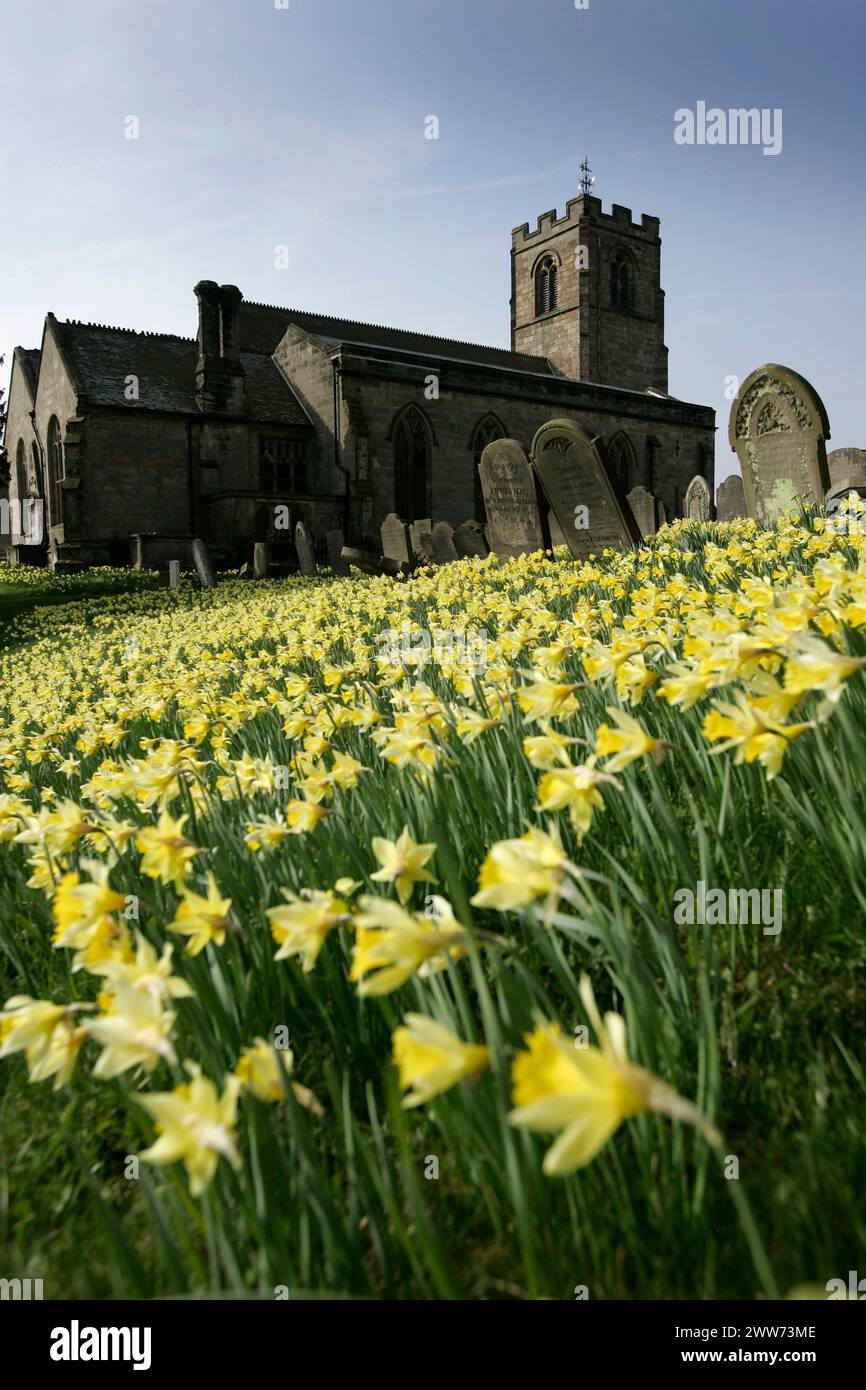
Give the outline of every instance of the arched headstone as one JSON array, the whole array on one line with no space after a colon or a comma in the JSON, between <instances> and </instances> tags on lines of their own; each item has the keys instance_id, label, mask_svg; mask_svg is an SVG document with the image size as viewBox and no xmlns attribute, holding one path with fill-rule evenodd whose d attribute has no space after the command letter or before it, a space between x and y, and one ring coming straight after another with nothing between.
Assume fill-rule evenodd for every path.
<instances>
[{"instance_id":1,"label":"arched headstone","mask_svg":"<svg viewBox=\"0 0 866 1390\"><path fill-rule=\"evenodd\" d=\"M797 505L798 500L821 503L831 485L824 442L830 437L829 421L822 400L807 380L787 367L767 363L746 377L732 406L729 425L729 441L740 463L748 514L764 526L772 526L786 509Z\"/></svg>"},{"instance_id":2,"label":"arched headstone","mask_svg":"<svg viewBox=\"0 0 866 1390\"><path fill-rule=\"evenodd\" d=\"M642 535L625 497L607 465L603 441L568 419L558 419L543 425L536 434L532 446L532 463L573 556L581 560L605 548L638 545Z\"/></svg>"},{"instance_id":3,"label":"arched headstone","mask_svg":"<svg viewBox=\"0 0 866 1390\"><path fill-rule=\"evenodd\" d=\"M704 522L711 520L711 494L709 486L705 478L701 475L695 475L690 482L686 491L684 506L685 516L688 520Z\"/></svg>"}]
</instances>

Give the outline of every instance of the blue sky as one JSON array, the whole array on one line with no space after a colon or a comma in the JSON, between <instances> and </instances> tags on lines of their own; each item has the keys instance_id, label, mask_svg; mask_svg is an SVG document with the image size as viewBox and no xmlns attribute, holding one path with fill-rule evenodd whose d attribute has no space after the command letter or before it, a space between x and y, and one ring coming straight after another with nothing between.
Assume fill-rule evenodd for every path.
<instances>
[{"instance_id":1,"label":"blue sky","mask_svg":"<svg viewBox=\"0 0 866 1390\"><path fill-rule=\"evenodd\" d=\"M201 278L238 283L247 298L508 346L511 229L575 195L581 156L588 151L605 208L614 202L661 217L671 392L717 409L717 482L736 466L727 444L726 377L742 377L765 360L787 363L813 381L829 410L833 447L866 447L863 252L865 226L863 57L866 9L848 0L591 0L583 11L570 0L327 0L221 0L52 0L48 5L1 0L4 81L0 160L5 215L0 226L0 351L39 344L43 313L193 336L197 322L193 286ZM784 148L775 158L752 146L681 146L674 143L674 112L702 101L717 107L782 108ZM440 119L439 140L424 138L428 115ZM139 140L124 138L128 116L139 118ZM277 246L288 246L288 270L274 267Z\"/></svg>"}]
</instances>

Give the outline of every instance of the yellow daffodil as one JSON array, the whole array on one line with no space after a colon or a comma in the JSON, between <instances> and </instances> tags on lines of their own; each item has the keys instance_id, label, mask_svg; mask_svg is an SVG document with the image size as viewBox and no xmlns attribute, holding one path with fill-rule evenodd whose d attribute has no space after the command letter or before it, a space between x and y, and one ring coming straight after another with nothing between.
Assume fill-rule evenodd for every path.
<instances>
[{"instance_id":1,"label":"yellow daffodil","mask_svg":"<svg viewBox=\"0 0 866 1390\"><path fill-rule=\"evenodd\" d=\"M279 1061L276 1048L262 1037L255 1037L253 1045L244 1048L233 1075L261 1102L271 1104L284 1100L285 1096L279 1062L281 1060L287 1076L291 1076L294 1066L294 1057L291 1049L280 1049ZM309 1089L295 1082L290 1082L294 1096L299 1104L320 1116L325 1112Z\"/></svg>"},{"instance_id":2,"label":"yellow daffodil","mask_svg":"<svg viewBox=\"0 0 866 1390\"><path fill-rule=\"evenodd\" d=\"M483 1046L465 1043L442 1025L423 1015L410 1013L404 1016L404 1025L395 1030L392 1037L393 1056L398 1069L401 1088L410 1092L402 1102L404 1109L422 1104L451 1087L462 1078L476 1076L489 1065L489 1050Z\"/></svg>"},{"instance_id":3,"label":"yellow daffodil","mask_svg":"<svg viewBox=\"0 0 866 1390\"><path fill-rule=\"evenodd\" d=\"M142 855L140 870L148 877L159 879L163 884L175 886L178 890L182 889L189 867L200 850L183 836L183 829L187 815L174 819L167 810L163 810L156 826L148 826L139 831L136 837L136 845Z\"/></svg>"},{"instance_id":4,"label":"yellow daffodil","mask_svg":"<svg viewBox=\"0 0 866 1390\"><path fill-rule=\"evenodd\" d=\"M305 890L299 895L284 889L283 892L287 905L267 910L266 914L270 922L272 935L280 948L273 959L280 960L296 955L301 957L304 974L312 971L327 935L349 918L348 909L344 901L333 893L319 890Z\"/></svg>"},{"instance_id":5,"label":"yellow daffodil","mask_svg":"<svg viewBox=\"0 0 866 1390\"><path fill-rule=\"evenodd\" d=\"M417 882L434 883L436 878L424 868L437 849L435 843L418 844L413 839L407 826L395 842L379 837L373 837L371 844L374 855L382 867L371 875L372 881L394 883L401 903L405 905L411 894L413 885Z\"/></svg>"},{"instance_id":6,"label":"yellow daffodil","mask_svg":"<svg viewBox=\"0 0 866 1390\"><path fill-rule=\"evenodd\" d=\"M540 897L546 897L558 890L568 860L560 844L553 836L533 827L520 838L500 841L490 848L480 870L478 890L472 899L473 905L506 911L518 909Z\"/></svg>"},{"instance_id":7,"label":"yellow daffodil","mask_svg":"<svg viewBox=\"0 0 866 1390\"><path fill-rule=\"evenodd\" d=\"M87 1021L83 1026L88 1035L104 1048L93 1069L93 1074L102 1079L110 1079L131 1068L139 1066L151 1071L161 1059L173 1063L177 1058L169 1037L175 1020L174 1012L164 1011L158 993L139 990L127 983L116 982L112 997L112 1012Z\"/></svg>"},{"instance_id":8,"label":"yellow daffodil","mask_svg":"<svg viewBox=\"0 0 866 1390\"><path fill-rule=\"evenodd\" d=\"M138 1101L154 1119L158 1136L155 1142L139 1156L147 1162L161 1165L183 1160L188 1175L191 1195L199 1197L209 1185L215 1173L219 1157L225 1157L234 1168L239 1168L241 1161L236 1146L234 1126L241 1083L237 1076L227 1076L222 1097L212 1081L202 1075L200 1068L192 1063L186 1063L191 1079L168 1092L137 1096Z\"/></svg>"},{"instance_id":9,"label":"yellow daffodil","mask_svg":"<svg viewBox=\"0 0 866 1390\"><path fill-rule=\"evenodd\" d=\"M185 886L182 887L182 900L178 907L174 921L169 924L169 929L189 938L186 948L188 955L197 955L211 942L218 946L223 945L227 931L232 929L233 924L229 917L232 904L231 900L222 898L213 874L208 872L206 898Z\"/></svg>"},{"instance_id":10,"label":"yellow daffodil","mask_svg":"<svg viewBox=\"0 0 866 1390\"><path fill-rule=\"evenodd\" d=\"M389 993L398 988L417 971L422 974L446 968L448 956L457 960L466 950L464 929L454 918L450 904L435 895L429 900L433 915L411 914L392 900L366 895L360 898L360 911L355 918L356 934L350 979L358 984L358 993L363 996Z\"/></svg>"}]
</instances>

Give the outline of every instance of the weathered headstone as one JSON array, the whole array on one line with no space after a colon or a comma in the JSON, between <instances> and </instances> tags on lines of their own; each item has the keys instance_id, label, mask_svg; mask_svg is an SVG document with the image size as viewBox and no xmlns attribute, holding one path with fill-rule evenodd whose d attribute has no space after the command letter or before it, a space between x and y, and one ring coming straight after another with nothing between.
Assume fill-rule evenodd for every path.
<instances>
[{"instance_id":1,"label":"weathered headstone","mask_svg":"<svg viewBox=\"0 0 866 1390\"><path fill-rule=\"evenodd\" d=\"M401 566L395 561L387 557L383 558L374 553L352 547L344 546L342 550L342 559L351 568L357 569L368 575L376 577L388 576L392 577L401 572Z\"/></svg>"},{"instance_id":2,"label":"weathered headstone","mask_svg":"<svg viewBox=\"0 0 866 1390\"><path fill-rule=\"evenodd\" d=\"M746 517L747 512L742 478L737 474L732 474L720 484L717 493L717 521L724 522Z\"/></svg>"},{"instance_id":3,"label":"weathered headstone","mask_svg":"<svg viewBox=\"0 0 866 1390\"><path fill-rule=\"evenodd\" d=\"M180 561L174 560L169 561L169 588L177 588L180 582L181 570L181 566Z\"/></svg>"},{"instance_id":4,"label":"weathered headstone","mask_svg":"<svg viewBox=\"0 0 866 1390\"><path fill-rule=\"evenodd\" d=\"M851 448L843 448L834 451L828 455L828 469L830 477L830 484L828 492L831 497L844 495L853 490L862 496L866 496L866 450Z\"/></svg>"},{"instance_id":5,"label":"weathered headstone","mask_svg":"<svg viewBox=\"0 0 866 1390\"><path fill-rule=\"evenodd\" d=\"M825 441L830 437L829 420L821 399L810 383L792 369L770 363L755 370L743 383L730 411L729 442L739 458L748 513L763 526L773 526L783 511L797 504L799 498L806 502L822 502L830 486Z\"/></svg>"},{"instance_id":6,"label":"weathered headstone","mask_svg":"<svg viewBox=\"0 0 866 1390\"><path fill-rule=\"evenodd\" d=\"M483 528L479 522L474 520L467 520L454 529L453 542L459 558L485 557L488 553L488 548L484 535Z\"/></svg>"},{"instance_id":7,"label":"weathered headstone","mask_svg":"<svg viewBox=\"0 0 866 1390\"><path fill-rule=\"evenodd\" d=\"M429 518L412 521L409 528L410 539L416 560L421 562L427 558L428 552L432 554L432 550L423 542L422 537L426 535L430 537L432 533L432 524Z\"/></svg>"},{"instance_id":8,"label":"weathered headstone","mask_svg":"<svg viewBox=\"0 0 866 1390\"><path fill-rule=\"evenodd\" d=\"M504 558L519 556L543 549L544 541L532 468L521 445L513 439L499 439L486 445L480 460L479 471L487 519L486 536L490 549Z\"/></svg>"},{"instance_id":9,"label":"weathered headstone","mask_svg":"<svg viewBox=\"0 0 866 1390\"><path fill-rule=\"evenodd\" d=\"M711 505L712 497L709 485L703 475L695 475L690 482L686 491L684 504L685 518L692 521L705 522L711 519Z\"/></svg>"},{"instance_id":10,"label":"weathered headstone","mask_svg":"<svg viewBox=\"0 0 866 1390\"><path fill-rule=\"evenodd\" d=\"M543 425L535 435L532 448L532 462L574 558L583 559L608 547L632 546L640 543L641 534L627 501L607 464L603 441L568 419L558 419Z\"/></svg>"},{"instance_id":11,"label":"weathered headstone","mask_svg":"<svg viewBox=\"0 0 866 1390\"><path fill-rule=\"evenodd\" d=\"M567 539L552 509L547 513L548 528L552 547L567 546Z\"/></svg>"},{"instance_id":12,"label":"weathered headstone","mask_svg":"<svg viewBox=\"0 0 866 1390\"><path fill-rule=\"evenodd\" d=\"M242 564L238 571L238 578L246 581L251 580L254 578L253 568L248 561Z\"/></svg>"},{"instance_id":13,"label":"weathered headstone","mask_svg":"<svg viewBox=\"0 0 866 1390\"><path fill-rule=\"evenodd\" d=\"M628 493L627 499L639 528L642 537L646 538L655 534L658 527L656 499L652 493L642 486L637 486Z\"/></svg>"},{"instance_id":14,"label":"weathered headstone","mask_svg":"<svg viewBox=\"0 0 866 1390\"><path fill-rule=\"evenodd\" d=\"M418 528L412 535L413 546L418 564L424 565L436 563L433 548L432 531Z\"/></svg>"},{"instance_id":15,"label":"weathered headstone","mask_svg":"<svg viewBox=\"0 0 866 1390\"><path fill-rule=\"evenodd\" d=\"M309 531L304 522L298 522L295 529L295 542L301 573L307 576L315 575L317 571L312 538Z\"/></svg>"},{"instance_id":16,"label":"weathered headstone","mask_svg":"<svg viewBox=\"0 0 866 1390\"><path fill-rule=\"evenodd\" d=\"M192 542L192 555L200 585L204 588L214 587L216 583L216 577L207 547L201 539L195 538Z\"/></svg>"},{"instance_id":17,"label":"weathered headstone","mask_svg":"<svg viewBox=\"0 0 866 1390\"><path fill-rule=\"evenodd\" d=\"M267 541L254 541L253 560L253 575L256 580L267 578L269 565L269 547Z\"/></svg>"},{"instance_id":18,"label":"weathered headstone","mask_svg":"<svg viewBox=\"0 0 866 1390\"><path fill-rule=\"evenodd\" d=\"M398 564L414 564L414 552L410 535L410 529L404 521L394 513L389 513L380 527L381 540L384 555Z\"/></svg>"},{"instance_id":19,"label":"weathered headstone","mask_svg":"<svg viewBox=\"0 0 866 1390\"><path fill-rule=\"evenodd\" d=\"M453 538L455 529L447 522L441 521L434 526L432 532L433 561L440 565L452 562L458 558Z\"/></svg>"},{"instance_id":20,"label":"weathered headstone","mask_svg":"<svg viewBox=\"0 0 866 1390\"><path fill-rule=\"evenodd\" d=\"M668 525L669 519L666 503L661 499L657 499L658 523L658 529Z\"/></svg>"},{"instance_id":21,"label":"weathered headstone","mask_svg":"<svg viewBox=\"0 0 866 1390\"><path fill-rule=\"evenodd\" d=\"M338 529L326 532L326 541L329 565L335 575L343 577L347 575L349 571L348 565L342 556L344 538L342 530Z\"/></svg>"}]
</instances>

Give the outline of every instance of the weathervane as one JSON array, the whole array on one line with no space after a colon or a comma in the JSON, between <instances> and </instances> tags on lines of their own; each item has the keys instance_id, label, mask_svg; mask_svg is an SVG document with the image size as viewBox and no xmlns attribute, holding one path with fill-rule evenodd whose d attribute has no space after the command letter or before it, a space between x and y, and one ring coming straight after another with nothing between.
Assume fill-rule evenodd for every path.
<instances>
[{"instance_id":1,"label":"weathervane","mask_svg":"<svg viewBox=\"0 0 866 1390\"><path fill-rule=\"evenodd\" d=\"M590 194L596 181L591 170L587 154L580 166L581 178L579 185L580 194L585 195Z\"/></svg>"}]
</instances>

